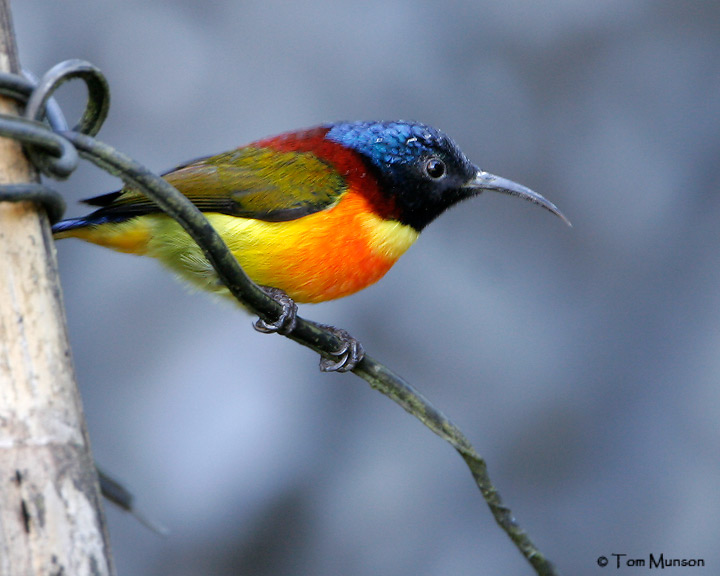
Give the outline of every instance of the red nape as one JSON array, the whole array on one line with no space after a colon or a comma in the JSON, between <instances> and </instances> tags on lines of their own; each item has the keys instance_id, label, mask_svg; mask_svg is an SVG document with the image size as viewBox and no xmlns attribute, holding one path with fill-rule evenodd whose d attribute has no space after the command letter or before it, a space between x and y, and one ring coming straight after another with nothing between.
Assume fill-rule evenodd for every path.
<instances>
[{"instance_id":1,"label":"red nape","mask_svg":"<svg viewBox=\"0 0 720 576\"><path fill-rule=\"evenodd\" d=\"M366 198L373 208L374 212L384 219L395 219L399 218L399 212L394 200L381 193L378 180L371 172L360 154L338 143L326 139L325 136L330 128L322 126L299 131L286 133L254 142L249 146L268 148L281 152L301 152L310 153L329 164L345 178L350 189L360 193Z\"/></svg>"}]
</instances>

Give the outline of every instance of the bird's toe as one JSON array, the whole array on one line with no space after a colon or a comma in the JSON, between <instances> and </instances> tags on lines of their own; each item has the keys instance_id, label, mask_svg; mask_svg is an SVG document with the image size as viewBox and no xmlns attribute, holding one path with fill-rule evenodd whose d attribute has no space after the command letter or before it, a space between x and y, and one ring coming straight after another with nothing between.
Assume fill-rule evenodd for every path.
<instances>
[{"instance_id":1,"label":"bird's toe","mask_svg":"<svg viewBox=\"0 0 720 576\"><path fill-rule=\"evenodd\" d=\"M278 333L282 335L290 334L295 328L297 321L297 304L282 290L275 288L262 286L262 288L267 295L271 297L282 306L282 311L277 320L270 322L263 319L258 319L253 325L258 332L269 334L270 333Z\"/></svg>"},{"instance_id":2,"label":"bird's toe","mask_svg":"<svg viewBox=\"0 0 720 576\"><path fill-rule=\"evenodd\" d=\"M361 343L349 334L347 331L330 326L325 325L321 326L332 333L341 340L341 345L337 350L333 351L331 357L327 357L323 356L320 361L320 370L324 372L347 372L352 371L363 358L365 354Z\"/></svg>"}]
</instances>

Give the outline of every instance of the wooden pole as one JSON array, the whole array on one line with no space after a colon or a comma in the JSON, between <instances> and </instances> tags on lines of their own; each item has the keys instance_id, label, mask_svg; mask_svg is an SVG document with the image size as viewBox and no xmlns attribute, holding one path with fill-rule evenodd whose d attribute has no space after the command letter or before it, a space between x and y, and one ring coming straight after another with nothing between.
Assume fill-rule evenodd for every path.
<instances>
[{"instance_id":1,"label":"wooden pole","mask_svg":"<svg viewBox=\"0 0 720 576\"><path fill-rule=\"evenodd\" d=\"M0 203L0 576L41 575L113 575L114 571L97 479L74 376L58 279L56 258L47 220L32 203ZM17 142L0 137L0 183L28 182L37 178ZM8 0L0 0L0 70L17 73L19 68ZM0 97L0 113L17 114L13 101Z\"/></svg>"}]
</instances>

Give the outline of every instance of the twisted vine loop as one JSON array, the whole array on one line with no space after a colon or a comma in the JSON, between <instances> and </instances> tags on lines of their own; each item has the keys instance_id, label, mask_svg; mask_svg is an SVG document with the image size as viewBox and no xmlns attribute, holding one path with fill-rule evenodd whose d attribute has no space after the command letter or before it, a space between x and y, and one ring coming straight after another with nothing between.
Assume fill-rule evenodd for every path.
<instances>
[{"instance_id":1,"label":"twisted vine loop","mask_svg":"<svg viewBox=\"0 0 720 576\"><path fill-rule=\"evenodd\" d=\"M68 178L78 165L79 157L75 146L59 133L67 128L63 115L53 98L54 93L63 83L77 78L85 82L88 92L88 97L85 109L80 120L72 130L93 136L100 130L109 110L110 94L108 83L101 71L89 63L79 60L69 60L54 66L36 83L33 79L0 72L0 93L17 101L23 110L22 116L0 114L0 135L20 141L33 165L46 176L60 180ZM0 201L21 202L34 202L43 206L51 223L59 221L65 209L65 202L60 194L41 183L34 182L0 186Z\"/></svg>"}]
</instances>

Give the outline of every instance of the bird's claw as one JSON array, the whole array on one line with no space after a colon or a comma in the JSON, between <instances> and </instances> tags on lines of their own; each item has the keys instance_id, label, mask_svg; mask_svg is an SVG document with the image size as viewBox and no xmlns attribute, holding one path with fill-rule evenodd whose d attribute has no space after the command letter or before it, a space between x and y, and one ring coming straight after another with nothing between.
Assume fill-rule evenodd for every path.
<instances>
[{"instance_id":1,"label":"bird's claw","mask_svg":"<svg viewBox=\"0 0 720 576\"><path fill-rule=\"evenodd\" d=\"M332 333L342 342L339 348L329 353L330 357L320 357L320 370L324 372L345 372L352 371L364 357L365 353L361 343L344 330L326 325L320 325L320 327ZM297 304L283 291L276 288L262 286L263 291L282 306L282 311L278 319L272 323L260 318L253 325L256 331L263 333L278 333L282 335L288 335L295 329L297 321Z\"/></svg>"},{"instance_id":2,"label":"bird's claw","mask_svg":"<svg viewBox=\"0 0 720 576\"><path fill-rule=\"evenodd\" d=\"M253 325L256 331L266 334L277 333L284 335L290 334L295 328L297 321L297 312L298 308L295 302L282 290L275 288L262 286L263 291L282 306L282 311L278 319L273 322L269 322L259 318Z\"/></svg>"},{"instance_id":3,"label":"bird's claw","mask_svg":"<svg viewBox=\"0 0 720 576\"><path fill-rule=\"evenodd\" d=\"M319 366L321 371L326 372L347 372L352 371L365 356L364 350L360 342L350 335L347 331L330 326L322 325L322 327L333 334L342 341L342 345L336 350L331 352L332 358L321 357Z\"/></svg>"}]
</instances>

